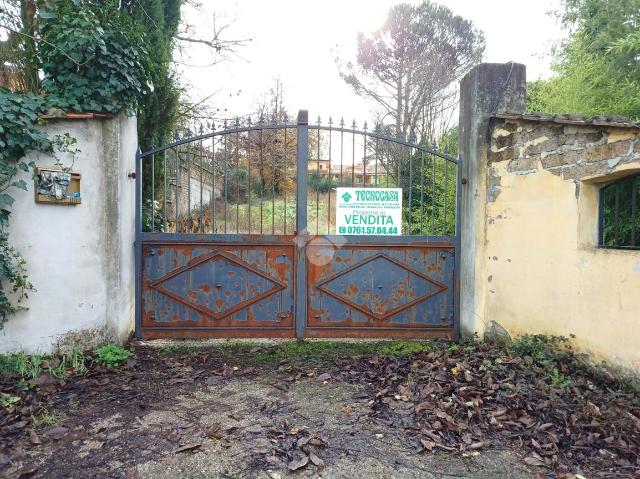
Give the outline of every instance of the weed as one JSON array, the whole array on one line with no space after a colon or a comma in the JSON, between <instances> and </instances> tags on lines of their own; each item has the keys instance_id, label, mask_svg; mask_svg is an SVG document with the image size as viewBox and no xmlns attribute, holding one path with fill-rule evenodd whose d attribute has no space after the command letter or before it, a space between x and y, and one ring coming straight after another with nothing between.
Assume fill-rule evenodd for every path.
<instances>
[{"instance_id":1,"label":"weed","mask_svg":"<svg viewBox=\"0 0 640 479\"><path fill-rule=\"evenodd\" d=\"M460 344L456 343L451 343L444 349L448 352L456 352L462 349L462 347Z\"/></svg>"},{"instance_id":2,"label":"weed","mask_svg":"<svg viewBox=\"0 0 640 479\"><path fill-rule=\"evenodd\" d=\"M569 386L571 382L570 379L560 372L557 368L553 368L550 373L550 385L554 388L563 388Z\"/></svg>"},{"instance_id":3,"label":"weed","mask_svg":"<svg viewBox=\"0 0 640 479\"><path fill-rule=\"evenodd\" d=\"M398 341L387 343L383 343L377 352L382 356L399 358L422 352L431 351L433 347L432 343L428 342Z\"/></svg>"},{"instance_id":4,"label":"weed","mask_svg":"<svg viewBox=\"0 0 640 479\"><path fill-rule=\"evenodd\" d=\"M69 409L73 410L77 409L79 405L79 401L77 397L75 396L71 396L68 401L68 405Z\"/></svg>"},{"instance_id":5,"label":"weed","mask_svg":"<svg viewBox=\"0 0 640 479\"><path fill-rule=\"evenodd\" d=\"M14 373L19 375L24 378L34 378L38 376L42 370L41 365L43 360L41 356L37 355L29 356L23 352L0 356L0 371L7 373Z\"/></svg>"},{"instance_id":6,"label":"weed","mask_svg":"<svg viewBox=\"0 0 640 479\"><path fill-rule=\"evenodd\" d=\"M5 407L7 407L20 401L22 399L18 396L8 395L0 395L0 406Z\"/></svg>"},{"instance_id":7,"label":"weed","mask_svg":"<svg viewBox=\"0 0 640 479\"><path fill-rule=\"evenodd\" d=\"M72 367L75 372L81 373L86 371L86 359L82 350L73 349L69 355L69 359Z\"/></svg>"},{"instance_id":8,"label":"weed","mask_svg":"<svg viewBox=\"0 0 640 479\"><path fill-rule=\"evenodd\" d=\"M53 411L43 408L36 414L31 414L31 420L34 427L47 426L51 426L55 424L63 417L61 413Z\"/></svg>"},{"instance_id":9,"label":"weed","mask_svg":"<svg viewBox=\"0 0 640 479\"><path fill-rule=\"evenodd\" d=\"M528 356L536 360L545 365L555 365L560 361L569 358L573 354L569 338L561 336L531 335L527 334L519 337L514 340L510 346L511 352L518 356Z\"/></svg>"},{"instance_id":10,"label":"weed","mask_svg":"<svg viewBox=\"0 0 640 479\"><path fill-rule=\"evenodd\" d=\"M109 368L117 366L121 363L129 358L132 354L132 352L114 343L110 343L95 350L96 359L99 363L106 364Z\"/></svg>"},{"instance_id":11,"label":"weed","mask_svg":"<svg viewBox=\"0 0 640 479\"><path fill-rule=\"evenodd\" d=\"M228 360L244 357L250 362L256 364L278 364L284 361L297 364L319 364L331 362L337 358L356 358L377 353L381 356L399 358L433 349L433 343L429 342L409 341L391 341L387 342L375 341L359 341L355 342L339 341L296 341L286 342L274 345L262 345L250 342L228 341L222 348L223 357Z\"/></svg>"},{"instance_id":12,"label":"weed","mask_svg":"<svg viewBox=\"0 0 640 479\"><path fill-rule=\"evenodd\" d=\"M70 353L59 356L54 356L28 355L23 352L15 353L7 355L0 355L0 372L13 374L17 374L24 379L32 379L44 372L58 378L65 378L68 374L67 368L71 367L76 372L83 372L86 370L84 353L81 351L75 350Z\"/></svg>"}]
</instances>

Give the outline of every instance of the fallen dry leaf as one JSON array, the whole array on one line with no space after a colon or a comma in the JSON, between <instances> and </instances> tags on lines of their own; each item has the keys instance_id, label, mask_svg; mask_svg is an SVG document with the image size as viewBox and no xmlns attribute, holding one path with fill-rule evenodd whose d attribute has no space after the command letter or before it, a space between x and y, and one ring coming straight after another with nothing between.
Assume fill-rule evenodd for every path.
<instances>
[{"instance_id":1,"label":"fallen dry leaf","mask_svg":"<svg viewBox=\"0 0 640 479\"><path fill-rule=\"evenodd\" d=\"M308 464L309 460L309 457L305 455L297 459L290 461L288 465L288 469L292 471L295 471L304 467Z\"/></svg>"},{"instance_id":2,"label":"fallen dry leaf","mask_svg":"<svg viewBox=\"0 0 640 479\"><path fill-rule=\"evenodd\" d=\"M182 452L194 450L201 447L203 445L200 443L191 443L180 447L175 450L174 449L174 453L180 453Z\"/></svg>"}]
</instances>

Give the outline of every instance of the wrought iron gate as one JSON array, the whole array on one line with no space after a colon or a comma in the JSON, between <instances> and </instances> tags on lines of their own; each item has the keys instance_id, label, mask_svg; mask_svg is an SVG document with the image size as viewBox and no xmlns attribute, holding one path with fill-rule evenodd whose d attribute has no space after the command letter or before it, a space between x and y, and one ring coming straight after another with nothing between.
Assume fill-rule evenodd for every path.
<instances>
[{"instance_id":1,"label":"wrought iron gate","mask_svg":"<svg viewBox=\"0 0 640 479\"><path fill-rule=\"evenodd\" d=\"M227 125L220 130L189 132L172 143L137 155L136 188L136 335L141 338L248 337L452 337L458 336L459 180L459 160L433 147L407 142L380 130L336 125L309 124L306 111L301 111L295 124L287 120ZM402 236L396 236L356 235L337 235L335 229L336 186L364 188L402 188Z\"/></svg>"}]
</instances>

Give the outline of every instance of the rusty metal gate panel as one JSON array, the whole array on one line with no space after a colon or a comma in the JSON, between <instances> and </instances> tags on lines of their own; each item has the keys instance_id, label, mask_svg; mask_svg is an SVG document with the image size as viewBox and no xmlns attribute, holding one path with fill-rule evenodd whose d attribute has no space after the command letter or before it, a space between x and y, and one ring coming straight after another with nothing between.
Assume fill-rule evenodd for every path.
<instances>
[{"instance_id":1,"label":"rusty metal gate panel","mask_svg":"<svg viewBox=\"0 0 640 479\"><path fill-rule=\"evenodd\" d=\"M389 337L454 337L454 245L450 243L419 244L414 243L363 243L335 246L331 244L317 244L308 246L307 286L308 290L308 314L307 335L313 337Z\"/></svg>"},{"instance_id":2,"label":"rusty metal gate panel","mask_svg":"<svg viewBox=\"0 0 640 479\"><path fill-rule=\"evenodd\" d=\"M380 127L357 129L355 123L349 128L344 124L309 124L306 111L300 111L297 123L290 123L285 115L270 122L223 124L219 130L214 123L179 135L169 144L136 154L136 338L258 337L319 337L454 338L459 336L460 159L431 146L397 138ZM403 195L401 236L337 235L335 221L335 188L339 186L362 188L399 188Z\"/></svg>"},{"instance_id":3,"label":"rusty metal gate panel","mask_svg":"<svg viewBox=\"0 0 640 479\"><path fill-rule=\"evenodd\" d=\"M146 338L163 337L188 337L199 336L226 337L255 336L294 337L293 309L294 303L294 248L292 243L249 244L245 242L236 244L213 243L209 241L170 243L156 240L145 242L143 247L142 326Z\"/></svg>"}]
</instances>

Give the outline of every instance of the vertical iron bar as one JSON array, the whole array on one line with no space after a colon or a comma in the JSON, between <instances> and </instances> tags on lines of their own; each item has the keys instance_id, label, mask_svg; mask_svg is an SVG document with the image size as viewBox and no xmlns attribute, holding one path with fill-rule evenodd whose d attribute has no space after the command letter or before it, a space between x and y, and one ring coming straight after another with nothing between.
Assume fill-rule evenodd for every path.
<instances>
[{"instance_id":1,"label":"vertical iron bar","mask_svg":"<svg viewBox=\"0 0 640 479\"><path fill-rule=\"evenodd\" d=\"M317 180L316 189L316 235L320 234L319 233L319 225L320 221L319 212L319 189L321 179L320 168L320 117L318 117L317 124L317 155L316 176Z\"/></svg>"},{"instance_id":2,"label":"vertical iron bar","mask_svg":"<svg viewBox=\"0 0 640 479\"><path fill-rule=\"evenodd\" d=\"M212 199L212 234L217 234L216 227L216 173L215 150L215 141L216 137L214 135L212 138L212 156L211 160L212 168L213 182ZM215 133L215 123L212 128Z\"/></svg>"},{"instance_id":3,"label":"vertical iron bar","mask_svg":"<svg viewBox=\"0 0 640 479\"><path fill-rule=\"evenodd\" d=\"M389 147L390 143L388 140L384 140L385 147L385 151L387 158L387 165L385 169L386 171L386 182L385 187L389 189L389 172L391 165L391 159L389 153Z\"/></svg>"},{"instance_id":4,"label":"vertical iron bar","mask_svg":"<svg viewBox=\"0 0 640 479\"><path fill-rule=\"evenodd\" d=\"M374 149L375 147L374 164L374 187L378 187L378 173L379 151L379 140L376 136L375 140L375 144ZM377 126L376 129L377 131Z\"/></svg>"},{"instance_id":5,"label":"vertical iron bar","mask_svg":"<svg viewBox=\"0 0 640 479\"><path fill-rule=\"evenodd\" d=\"M448 220L447 207L448 185L448 160L441 160L444 164L445 171L444 174L444 193L443 208L443 212L444 228L443 235L448 235Z\"/></svg>"},{"instance_id":6,"label":"vertical iron bar","mask_svg":"<svg viewBox=\"0 0 640 479\"><path fill-rule=\"evenodd\" d=\"M363 187L366 188L367 186L367 169L366 152L367 130L367 124L365 121L364 125L363 146L363 162L362 160L363 168Z\"/></svg>"},{"instance_id":7,"label":"vertical iron bar","mask_svg":"<svg viewBox=\"0 0 640 479\"><path fill-rule=\"evenodd\" d=\"M287 151L287 129L286 125L287 121L285 114L284 140L283 138L283 151L284 173L284 187L284 207L283 230L283 234L286 235L287 233L287 188L288 174Z\"/></svg>"},{"instance_id":8,"label":"vertical iron bar","mask_svg":"<svg viewBox=\"0 0 640 479\"><path fill-rule=\"evenodd\" d=\"M272 140L271 154L272 164L272 232L271 230L272 235L275 235L275 190L276 170L276 166L275 159L277 152L276 146L277 142L277 130L271 130Z\"/></svg>"},{"instance_id":9,"label":"vertical iron bar","mask_svg":"<svg viewBox=\"0 0 640 479\"><path fill-rule=\"evenodd\" d=\"M142 231L142 166L141 151L139 147L136 152L135 163L136 174L135 181L135 195L136 199L135 212L135 267L136 271L135 278L135 335L136 339L142 339L141 325L142 323L142 309L141 305L142 295L142 276L143 272L141 235Z\"/></svg>"},{"instance_id":10,"label":"vertical iron bar","mask_svg":"<svg viewBox=\"0 0 640 479\"><path fill-rule=\"evenodd\" d=\"M163 211L163 230L166 231L167 229L167 183L166 152L166 148L163 152Z\"/></svg>"},{"instance_id":11,"label":"vertical iron bar","mask_svg":"<svg viewBox=\"0 0 640 479\"><path fill-rule=\"evenodd\" d=\"M205 221L204 212L203 200L204 178L203 172L204 162L204 158L203 141L201 138L199 144L200 168L200 233L204 233L204 225ZM200 132L202 135L202 127Z\"/></svg>"},{"instance_id":12,"label":"vertical iron bar","mask_svg":"<svg viewBox=\"0 0 640 479\"><path fill-rule=\"evenodd\" d=\"M251 207L252 195L251 172L251 121L249 117L248 123L249 129L247 132L247 140L248 144L247 149L247 155L248 183L247 187L248 203L248 234L251 235Z\"/></svg>"},{"instance_id":13,"label":"vertical iron bar","mask_svg":"<svg viewBox=\"0 0 640 479\"><path fill-rule=\"evenodd\" d=\"M227 127L225 120L223 137L224 141L223 171L223 179L224 201L224 210L223 214L224 220L224 234L227 234L227 223L228 189L228 170L227 166L228 156L228 145L227 138L228 134L226 133Z\"/></svg>"},{"instance_id":14,"label":"vertical iron bar","mask_svg":"<svg viewBox=\"0 0 640 479\"><path fill-rule=\"evenodd\" d=\"M356 125L354 119L352 126L352 178L352 182L351 186L355 188L355 131Z\"/></svg>"},{"instance_id":15,"label":"vertical iron bar","mask_svg":"<svg viewBox=\"0 0 640 479\"><path fill-rule=\"evenodd\" d=\"M175 179L176 177L175 196L175 232L178 233L180 232L179 227L179 202L181 169L179 151L179 145L174 149L175 155L175 162L176 172Z\"/></svg>"},{"instance_id":16,"label":"vertical iron bar","mask_svg":"<svg viewBox=\"0 0 640 479\"><path fill-rule=\"evenodd\" d=\"M436 159L435 155L431 154L432 168L432 183L431 216L431 234L435 236L436 235L435 222L436 200L437 195L436 194Z\"/></svg>"},{"instance_id":17,"label":"vertical iron bar","mask_svg":"<svg viewBox=\"0 0 640 479\"><path fill-rule=\"evenodd\" d=\"M240 192L240 186L239 182L240 178L239 171L239 131L236 131L236 143L235 147L236 165L236 169L235 173L236 179L236 234L240 234L239 225L239 214ZM236 130L240 129L239 128L239 122L236 118Z\"/></svg>"},{"instance_id":18,"label":"vertical iron bar","mask_svg":"<svg viewBox=\"0 0 640 479\"><path fill-rule=\"evenodd\" d=\"M424 167L424 151L421 151L421 176L420 211L420 227L419 234L424 235L424 178L425 174Z\"/></svg>"},{"instance_id":19,"label":"vertical iron bar","mask_svg":"<svg viewBox=\"0 0 640 479\"><path fill-rule=\"evenodd\" d=\"M340 132L340 185L338 186L344 187L343 168L344 146L344 119L341 119Z\"/></svg>"},{"instance_id":20,"label":"vertical iron bar","mask_svg":"<svg viewBox=\"0 0 640 479\"><path fill-rule=\"evenodd\" d=\"M408 223L409 235L413 234L412 213L412 202L413 198L412 194L413 186L413 158L412 151L411 147L408 147L409 159L409 185L408 187L409 191L408 200L409 204L408 213Z\"/></svg>"},{"instance_id":21,"label":"vertical iron bar","mask_svg":"<svg viewBox=\"0 0 640 479\"><path fill-rule=\"evenodd\" d=\"M328 179L328 184L329 188L328 195L327 220L327 235L331 235L331 199L333 182L331 169L332 163L332 121L330 116L329 121L329 156L328 173L327 171Z\"/></svg>"},{"instance_id":22,"label":"vertical iron bar","mask_svg":"<svg viewBox=\"0 0 640 479\"><path fill-rule=\"evenodd\" d=\"M295 301L295 314L296 336L301 339L304 335L304 331L307 318L306 249L306 243L308 235L307 228L307 186L308 164L308 112L301 109L298 113L297 128L297 183L296 200L297 204L296 213L296 260L297 267Z\"/></svg>"},{"instance_id":23,"label":"vertical iron bar","mask_svg":"<svg viewBox=\"0 0 640 479\"><path fill-rule=\"evenodd\" d=\"M260 141L259 145L260 149L259 155L260 163L260 234L263 235L263 205L264 183L264 173L263 150L263 128L260 128Z\"/></svg>"},{"instance_id":24,"label":"vertical iron bar","mask_svg":"<svg viewBox=\"0 0 640 479\"><path fill-rule=\"evenodd\" d=\"M191 178L191 166L192 154L191 145L186 145L187 155L187 199L188 217L188 221L187 225L189 234L193 229L193 222L191 208L191 190L190 186Z\"/></svg>"},{"instance_id":25,"label":"vertical iron bar","mask_svg":"<svg viewBox=\"0 0 640 479\"><path fill-rule=\"evenodd\" d=\"M155 154L151 154L151 174L152 184L151 188L152 206L152 217L151 215L152 223L152 227L151 232L155 232Z\"/></svg>"},{"instance_id":26,"label":"vertical iron bar","mask_svg":"<svg viewBox=\"0 0 640 479\"><path fill-rule=\"evenodd\" d=\"M455 217L455 239L454 262L454 316L453 320L454 330L454 339L459 341L461 336L460 321L461 280L461 243L462 217L461 213L462 209L462 166L463 158L459 157L456 167L456 194Z\"/></svg>"}]
</instances>

